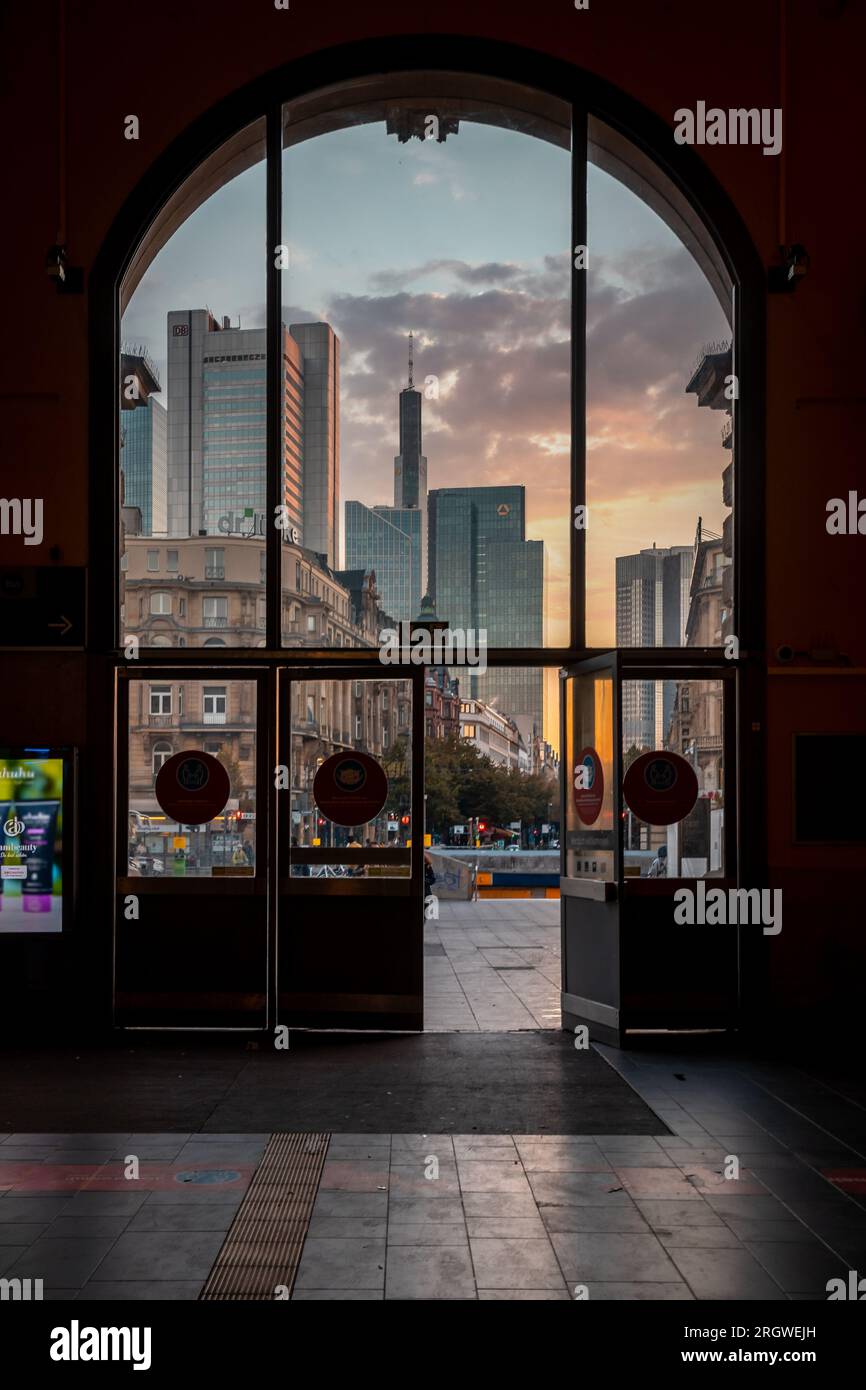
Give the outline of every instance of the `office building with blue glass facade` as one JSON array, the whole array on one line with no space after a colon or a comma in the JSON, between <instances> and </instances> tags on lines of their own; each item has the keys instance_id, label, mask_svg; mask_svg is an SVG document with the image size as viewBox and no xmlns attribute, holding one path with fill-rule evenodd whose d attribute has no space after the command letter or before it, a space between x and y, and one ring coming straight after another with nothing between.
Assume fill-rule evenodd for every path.
<instances>
[{"instance_id":1,"label":"office building with blue glass facade","mask_svg":"<svg viewBox=\"0 0 866 1390\"><path fill-rule=\"evenodd\" d=\"M253 517L255 531L263 535L266 509L266 330L233 328L226 318L220 323L208 310L182 310L168 314L168 533L173 536L234 534L236 518ZM331 327L324 322L283 326L282 501L296 541L336 564L339 541L338 512L339 468L339 344Z\"/></svg>"},{"instance_id":2,"label":"office building with blue glass facade","mask_svg":"<svg viewBox=\"0 0 866 1390\"><path fill-rule=\"evenodd\" d=\"M135 408L123 411L121 464L124 481L124 506L138 508L141 515L141 534L165 534L167 526L167 420L165 407L152 395Z\"/></svg>"},{"instance_id":3,"label":"office building with blue glass facade","mask_svg":"<svg viewBox=\"0 0 866 1390\"><path fill-rule=\"evenodd\" d=\"M542 648L545 640L545 555L543 541L525 539L525 487L518 485L432 489L428 501L429 525L429 590L438 618L453 628L486 633L487 648ZM461 679L461 689L522 722L521 733L543 732L543 679L541 669L498 669L477 673L468 672Z\"/></svg>"},{"instance_id":4,"label":"office building with blue glass facade","mask_svg":"<svg viewBox=\"0 0 866 1390\"><path fill-rule=\"evenodd\" d=\"M422 546L424 514L421 509L380 506L368 507L357 500L345 503L346 568L374 571L381 608L395 621L410 621L418 615L422 596Z\"/></svg>"}]
</instances>

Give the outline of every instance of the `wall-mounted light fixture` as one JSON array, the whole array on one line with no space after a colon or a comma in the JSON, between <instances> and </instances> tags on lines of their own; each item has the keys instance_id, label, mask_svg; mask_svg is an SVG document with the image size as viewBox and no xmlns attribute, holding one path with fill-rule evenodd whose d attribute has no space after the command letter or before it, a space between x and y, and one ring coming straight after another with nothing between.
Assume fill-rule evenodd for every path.
<instances>
[{"instance_id":1,"label":"wall-mounted light fixture","mask_svg":"<svg viewBox=\"0 0 866 1390\"><path fill-rule=\"evenodd\" d=\"M800 243L780 247L781 264L770 268L768 272L768 291L772 293L788 293L794 290L798 281L806 275L810 263L808 253Z\"/></svg>"},{"instance_id":2,"label":"wall-mounted light fixture","mask_svg":"<svg viewBox=\"0 0 866 1390\"><path fill-rule=\"evenodd\" d=\"M83 293L84 277L83 268L69 266L67 262L67 252L65 246L59 243L50 247L47 253L45 262L46 272L50 280L54 282L59 293Z\"/></svg>"}]
</instances>

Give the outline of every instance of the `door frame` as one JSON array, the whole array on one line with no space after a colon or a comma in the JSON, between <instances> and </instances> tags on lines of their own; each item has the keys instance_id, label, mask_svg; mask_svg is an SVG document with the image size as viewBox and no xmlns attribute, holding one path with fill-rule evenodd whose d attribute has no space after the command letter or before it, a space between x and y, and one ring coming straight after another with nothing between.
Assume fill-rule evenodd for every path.
<instances>
[{"instance_id":1,"label":"door frame","mask_svg":"<svg viewBox=\"0 0 866 1390\"><path fill-rule=\"evenodd\" d=\"M404 664L386 665L368 658L366 662L323 663L315 660L276 669L275 765L286 765L290 768L289 789L273 790L274 850L270 867L273 882L272 909L269 914L269 940L271 944L269 1015L275 1022L281 1021L281 918L288 903L321 899L323 908L334 908L342 901L357 899L374 906L377 901L405 905L412 933L407 972L414 979L419 1003L412 1016L418 1021L408 1031L423 1031L424 996L423 951L425 797L424 792L424 697L426 666ZM406 681L412 685L412 703L410 728L412 841L409 857L410 877L380 880L291 877L291 786L292 746L291 711L292 686L298 682L337 681ZM403 850L334 849L313 857L320 862L362 863L390 859L405 862ZM339 1020L344 1011L335 1005L331 1014L323 1010L322 1020L314 1023L289 1023L289 1027L299 1030L355 1031L355 1027ZM366 1002L379 998L383 1017L396 1012L385 1005L393 997L366 995ZM374 1021L369 1031L407 1031L403 1028ZM308 850L303 859L310 863L313 856ZM376 1009L368 1010L375 1020Z\"/></svg>"}]
</instances>

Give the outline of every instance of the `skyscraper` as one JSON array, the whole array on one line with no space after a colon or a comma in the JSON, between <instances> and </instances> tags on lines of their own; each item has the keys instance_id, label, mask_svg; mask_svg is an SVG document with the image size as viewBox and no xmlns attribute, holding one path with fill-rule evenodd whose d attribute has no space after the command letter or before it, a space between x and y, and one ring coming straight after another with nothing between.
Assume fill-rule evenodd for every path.
<instances>
[{"instance_id":1,"label":"skyscraper","mask_svg":"<svg viewBox=\"0 0 866 1390\"><path fill-rule=\"evenodd\" d=\"M618 646L656 646L679 647L685 645L690 583L694 555L692 546L658 547L654 544L650 549L616 559L616 641ZM623 683L623 748L626 753L631 746L650 749L663 746L675 694L675 682L629 681Z\"/></svg>"},{"instance_id":2,"label":"skyscraper","mask_svg":"<svg viewBox=\"0 0 866 1390\"><path fill-rule=\"evenodd\" d=\"M545 639L545 558L543 542L525 540L525 487L516 485L437 489L429 493L429 571L428 588L438 616L452 628L486 632L487 647L541 647ZM540 669L494 669L481 674L465 673L460 687L515 719L520 716L543 732L543 677Z\"/></svg>"},{"instance_id":3,"label":"skyscraper","mask_svg":"<svg viewBox=\"0 0 866 1390\"><path fill-rule=\"evenodd\" d=\"M414 337L410 332L408 384L401 392L399 398L399 453L394 460L394 511L418 512L420 516L417 524L412 516L406 523L393 517L394 522L410 533L418 534L416 543L420 546L418 561L420 576L418 603L427 586L428 565L427 550L428 541L427 500L427 460L422 451L422 395L414 386Z\"/></svg>"},{"instance_id":4,"label":"skyscraper","mask_svg":"<svg viewBox=\"0 0 866 1390\"><path fill-rule=\"evenodd\" d=\"M167 469L166 434L167 424L165 407L152 395L138 408L123 413L123 447L121 462L124 478L124 506L137 507L141 513L141 534L165 534L167 526Z\"/></svg>"},{"instance_id":5,"label":"skyscraper","mask_svg":"<svg viewBox=\"0 0 866 1390\"><path fill-rule=\"evenodd\" d=\"M394 460L394 505L369 507L358 501L346 502L346 566L374 571L382 608L396 621L410 621L417 615L427 586L428 548L427 460L422 451L422 395L414 387L413 339L411 333L408 384L400 393L398 417L399 453Z\"/></svg>"},{"instance_id":6,"label":"skyscraper","mask_svg":"<svg viewBox=\"0 0 866 1390\"><path fill-rule=\"evenodd\" d=\"M409 621L418 613L421 599L421 509L400 509L382 506L370 508L353 499L345 504L346 546L346 568L374 571L381 608L396 621Z\"/></svg>"},{"instance_id":7,"label":"skyscraper","mask_svg":"<svg viewBox=\"0 0 866 1390\"><path fill-rule=\"evenodd\" d=\"M168 314L168 468L167 526L170 536L232 534L246 514L255 530L264 535L266 507L266 330L232 328L227 318L220 323L208 310L183 310ZM339 429L338 419L339 363L338 341L328 323L282 326L283 384L281 441L283 457L282 501L299 542L336 564L338 543Z\"/></svg>"}]
</instances>

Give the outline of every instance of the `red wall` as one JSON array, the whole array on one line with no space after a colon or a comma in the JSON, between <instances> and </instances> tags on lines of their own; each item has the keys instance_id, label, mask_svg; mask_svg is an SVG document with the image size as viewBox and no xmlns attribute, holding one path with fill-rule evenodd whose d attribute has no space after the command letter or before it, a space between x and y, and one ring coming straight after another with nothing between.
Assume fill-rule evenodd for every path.
<instances>
[{"instance_id":1,"label":"red wall","mask_svg":"<svg viewBox=\"0 0 866 1390\"><path fill-rule=\"evenodd\" d=\"M605 78L669 121L680 105L778 106L783 82L778 2L737 0L724 6L648 0L593 0L585 13L563 0L504 6L485 0L437 0L437 4L316 5L300 0L280 12L267 0L242 5L216 0L127 7L105 0L66 4L67 236L71 263L89 268L124 199L151 163L194 118L259 74L319 48L360 38L436 31L509 41L566 59ZM766 571L770 662L778 644L835 646L866 670L866 625L863 620L866 537L829 537L824 526L826 500L858 486L866 496L863 438L866 420L863 220L855 211L862 192L862 160L856 155L866 31L863 6L829 0L798 0L788 6L783 158L768 158L756 147L704 147L701 153L737 206L765 263L773 261L780 235L780 186L784 180L786 238L804 243L812 259L809 274L792 296L769 296L768 309ZM7 206L2 225L6 357L0 382L4 427L0 494L45 498L45 547L58 546L65 564L86 565L89 546L111 545L111 536L88 535L87 381L87 296L59 296L45 275L44 258L58 224L58 4L18 3L7 6L2 47L10 61L1 85ZM796 730L865 728L864 677L787 676L770 678L766 730L770 795L767 810L771 882L785 891L785 927L772 943L774 976L781 999L802 1003L829 1000L835 974L843 994L863 951L855 921L863 912L853 876L864 856L853 849L797 849L791 837L791 734ZM66 657L62 679L52 658L4 656L0 701L2 742L60 739L86 745L84 658ZM19 538L0 538L0 564L31 562ZM141 118L138 143L123 139L123 119L130 112Z\"/></svg>"}]
</instances>

